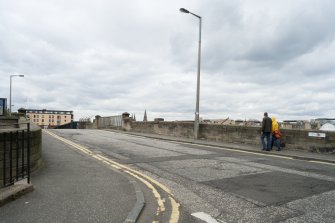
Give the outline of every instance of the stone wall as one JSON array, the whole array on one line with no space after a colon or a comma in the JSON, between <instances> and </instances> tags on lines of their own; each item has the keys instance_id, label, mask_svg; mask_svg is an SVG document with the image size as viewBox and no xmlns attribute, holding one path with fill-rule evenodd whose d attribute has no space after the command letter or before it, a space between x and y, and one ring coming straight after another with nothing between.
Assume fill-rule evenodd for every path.
<instances>
[{"instance_id":1,"label":"stone wall","mask_svg":"<svg viewBox=\"0 0 335 223\"><path fill-rule=\"evenodd\" d=\"M130 126L129 131L132 131L146 133L151 133L165 135L173 136L177 137L192 138L193 136L193 128L194 126L192 122L130 122Z\"/></svg>"},{"instance_id":2,"label":"stone wall","mask_svg":"<svg viewBox=\"0 0 335 223\"><path fill-rule=\"evenodd\" d=\"M207 124L199 124L199 138L203 140L226 142L227 143L238 143L256 145L260 145L260 127L235 126L231 125ZM282 130L283 136L281 141L285 143L286 149L297 149L318 152L322 152L335 153L335 132L324 132L327 136L323 138L319 137L312 137L308 134L312 131L302 130L287 130ZM186 138L193 138L193 132L194 126L193 122L130 122L125 130L128 131L148 133L165 135Z\"/></svg>"},{"instance_id":3,"label":"stone wall","mask_svg":"<svg viewBox=\"0 0 335 223\"><path fill-rule=\"evenodd\" d=\"M42 156L41 152L42 142L42 135L41 128L35 125L31 124L30 139L30 161L31 163L30 168L31 172L35 171L37 169L41 166L42 162ZM8 155L9 151L9 147L8 149L10 143L9 136L9 132L13 132L16 133L16 130L20 130L16 129L12 128L14 129L4 129L0 131L0 166L0 189L3 185L3 165L4 143L4 139L3 135L6 131L7 135L6 139L7 148L6 152ZM16 162L16 146L14 141L12 150L13 154L13 164L14 168L13 172L13 176L16 176L16 168L15 170ZM24 137L24 144L27 145L27 133L25 130ZM9 160L6 165L7 169L6 175L9 176ZM21 165L21 152L19 149L19 162ZM27 159L26 153L25 156L25 163Z\"/></svg>"},{"instance_id":4,"label":"stone wall","mask_svg":"<svg viewBox=\"0 0 335 223\"><path fill-rule=\"evenodd\" d=\"M123 121L122 115L118 115L116 116L109 116L107 117L95 116L94 125L95 123L96 128L103 129L101 128L106 128L121 129L122 127L122 119Z\"/></svg>"}]
</instances>

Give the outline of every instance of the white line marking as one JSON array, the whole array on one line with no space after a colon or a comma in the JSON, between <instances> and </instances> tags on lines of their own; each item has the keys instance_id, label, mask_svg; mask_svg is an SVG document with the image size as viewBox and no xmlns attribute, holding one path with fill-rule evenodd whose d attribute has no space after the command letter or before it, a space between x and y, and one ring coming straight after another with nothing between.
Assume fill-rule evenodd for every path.
<instances>
[{"instance_id":1,"label":"white line marking","mask_svg":"<svg viewBox=\"0 0 335 223\"><path fill-rule=\"evenodd\" d=\"M262 153L255 152L249 151L245 151L237 149L227 148L218 146L214 146L206 145L195 143L190 143L186 142L178 141L167 139L166 141L173 143L179 144L183 144L200 146L204 147L213 148L231 151L236 152L252 154L262 156L267 156L285 159L296 160L308 162L317 163L327 165L335 165L334 163L323 161L311 161L300 159L295 158L283 155L279 155ZM155 140L160 140L162 139L148 137L146 136L140 136L131 134L123 133L117 133L120 134L128 135L140 138L149 138Z\"/></svg>"},{"instance_id":2,"label":"white line marking","mask_svg":"<svg viewBox=\"0 0 335 223\"><path fill-rule=\"evenodd\" d=\"M264 153L254 152L246 150L233 149L229 148L216 146L206 145L199 144L193 143L182 142L174 141L170 141L179 144L195 145L198 146L212 148L220 149L225 150L231 151L235 152L244 153L252 154L262 156L269 156L278 158L289 159L293 159L295 158L284 156L272 154L268 154Z\"/></svg>"},{"instance_id":3,"label":"white line marking","mask_svg":"<svg viewBox=\"0 0 335 223\"><path fill-rule=\"evenodd\" d=\"M192 213L191 215L200 219L208 223L219 223L218 221L213 218L208 214L203 212L195 212L197 213ZM221 223L226 223L224 222L223 222Z\"/></svg>"},{"instance_id":4,"label":"white line marking","mask_svg":"<svg viewBox=\"0 0 335 223\"><path fill-rule=\"evenodd\" d=\"M335 165L334 163L332 163L321 161L314 161L312 160L308 162L323 164L330 165Z\"/></svg>"}]
</instances>

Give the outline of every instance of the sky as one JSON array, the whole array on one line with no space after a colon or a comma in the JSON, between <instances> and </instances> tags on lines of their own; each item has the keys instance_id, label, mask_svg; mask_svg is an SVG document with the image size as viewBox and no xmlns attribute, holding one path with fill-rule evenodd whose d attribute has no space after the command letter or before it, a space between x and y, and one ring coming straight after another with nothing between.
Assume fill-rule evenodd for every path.
<instances>
[{"instance_id":1,"label":"sky","mask_svg":"<svg viewBox=\"0 0 335 223\"><path fill-rule=\"evenodd\" d=\"M264 111L280 120L296 119L305 120L320 118L335 118L335 25L335 5L333 0L187 0L124 0L120 1L112 0L0 0L0 98L10 98L10 75L25 75L12 78L12 112L20 108L64 110L73 110L75 120L97 115L106 116L118 115L124 112L135 114L137 120L142 120L146 109L149 121L159 117L168 120L193 120L195 114L199 19L193 15L179 12L179 8L184 8L202 17L200 99L200 117L204 119L262 119Z\"/></svg>"}]
</instances>

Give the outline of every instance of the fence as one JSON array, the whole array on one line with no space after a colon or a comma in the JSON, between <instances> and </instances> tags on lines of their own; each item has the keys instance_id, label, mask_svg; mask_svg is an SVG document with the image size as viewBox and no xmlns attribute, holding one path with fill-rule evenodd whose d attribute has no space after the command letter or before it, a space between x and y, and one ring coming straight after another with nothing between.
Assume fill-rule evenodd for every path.
<instances>
[{"instance_id":1,"label":"fence","mask_svg":"<svg viewBox=\"0 0 335 223\"><path fill-rule=\"evenodd\" d=\"M4 131L0 132L1 145L0 146L2 154L0 154L0 161L2 161L2 180L0 177L2 184L0 187L6 187L12 185L16 182L23 179L27 178L27 182L30 183L30 123L26 123L27 127L24 129L21 128L17 130L11 129L8 131Z\"/></svg>"},{"instance_id":2,"label":"fence","mask_svg":"<svg viewBox=\"0 0 335 223\"><path fill-rule=\"evenodd\" d=\"M92 124L93 125L91 121L91 117L87 117L85 118L80 118L78 123L77 126L78 129L87 129L92 128Z\"/></svg>"}]
</instances>

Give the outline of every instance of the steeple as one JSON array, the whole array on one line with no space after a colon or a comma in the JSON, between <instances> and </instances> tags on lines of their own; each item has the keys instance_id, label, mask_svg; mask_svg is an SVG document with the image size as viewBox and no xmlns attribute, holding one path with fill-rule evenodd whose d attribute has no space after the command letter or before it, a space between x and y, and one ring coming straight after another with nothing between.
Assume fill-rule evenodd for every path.
<instances>
[{"instance_id":1,"label":"steeple","mask_svg":"<svg viewBox=\"0 0 335 223\"><path fill-rule=\"evenodd\" d=\"M145 108L144 119L143 117L143 122L147 122L147 117L146 110Z\"/></svg>"}]
</instances>

